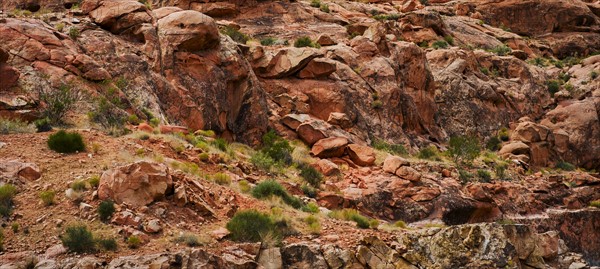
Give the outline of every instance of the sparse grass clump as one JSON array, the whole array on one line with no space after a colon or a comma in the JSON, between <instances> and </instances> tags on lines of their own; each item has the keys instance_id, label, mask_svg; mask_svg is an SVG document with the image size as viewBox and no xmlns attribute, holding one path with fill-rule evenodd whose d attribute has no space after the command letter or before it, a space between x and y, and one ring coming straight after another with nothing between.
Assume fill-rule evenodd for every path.
<instances>
[{"instance_id":1,"label":"sparse grass clump","mask_svg":"<svg viewBox=\"0 0 600 269\"><path fill-rule=\"evenodd\" d=\"M316 43L312 41L310 37L306 36L302 36L304 37L299 37L294 43L294 47L300 48L301 47L311 47L316 48L320 47L319 44Z\"/></svg>"},{"instance_id":2,"label":"sparse grass clump","mask_svg":"<svg viewBox=\"0 0 600 269\"><path fill-rule=\"evenodd\" d=\"M312 0L310 5L313 7L318 8L322 5L321 4L320 0Z\"/></svg>"},{"instance_id":3,"label":"sparse grass clump","mask_svg":"<svg viewBox=\"0 0 600 269\"><path fill-rule=\"evenodd\" d=\"M505 56L511 53L512 51L508 46L504 45L499 45L489 51L496 54L499 56Z\"/></svg>"},{"instance_id":4,"label":"sparse grass clump","mask_svg":"<svg viewBox=\"0 0 600 269\"><path fill-rule=\"evenodd\" d=\"M15 222L11 224L11 228L13 232L14 233L16 234L18 232L19 228L19 224Z\"/></svg>"},{"instance_id":5,"label":"sparse grass clump","mask_svg":"<svg viewBox=\"0 0 600 269\"><path fill-rule=\"evenodd\" d=\"M506 127L502 127L498 132L498 138L499 136L500 140L505 141L505 142L509 140L509 133L507 128Z\"/></svg>"},{"instance_id":6,"label":"sparse grass clump","mask_svg":"<svg viewBox=\"0 0 600 269\"><path fill-rule=\"evenodd\" d=\"M47 141L47 144L50 149L60 153L68 153L81 152L85 151L85 144L82 137L79 133L75 132L66 132L63 130L57 131L57 133L50 135Z\"/></svg>"},{"instance_id":7,"label":"sparse grass clump","mask_svg":"<svg viewBox=\"0 0 600 269\"><path fill-rule=\"evenodd\" d=\"M310 202L301 208L305 212L314 213L318 213L319 211L319 207L316 203L312 202Z\"/></svg>"},{"instance_id":8,"label":"sparse grass clump","mask_svg":"<svg viewBox=\"0 0 600 269\"><path fill-rule=\"evenodd\" d=\"M230 176L224 173L222 173L220 172L213 175L214 182L220 185L229 185L231 184L231 180Z\"/></svg>"},{"instance_id":9,"label":"sparse grass clump","mask_svg":"<svg viewBox=\"0 0 600 269\"><path fill-rule=\"evenodd\" d=\"M460 169L458 171L459 173L459 177L460 181L464 184L468 182L473 178L473 174L466 170Z\"/></svg>"},{"instance_id":10,"label":"sparse grass clump","mask_svg":"<svg viewBox=\"0 0 600 269\"><path fill-rule=\"evenodd\" d=\"M226 140L222 138L216 138L212 143L215 147L224 152L227 152L229 146Z\"/></svg>"},{"instance_id":11,"label":"sparse grass clump","mask_svg":"<svg viewBox=\"0 0 600 269\"><path fill-rule=\"evenodd\" d=\"M560 90L560 82L557 80L551 80L547 82L547 88L549 92L551 95L552 96Z\"/></svg>"},{"instance_id":12,"label":"sparse grass clump","mask_svg":"<svg viewBox=\"0 0 600 269\"><path fill-rule=\"evenodd\" d=\"M434 146L427 146L429 147L424 147L420 149L417 155L418 158L423 159L427 159L432 160L437 158L438 156L438 151L436 147Z\"/></svg>"},{"instance_id":13,"label":"sparse grass clump","mask_svg":"<svg viewBox=\"0 0 600 269\"><path fill-rule=\"evenodd\" d=\"M100 220L104 221L108 221L112 216L114 214L115 210L114 202L111 200L105 200L100 203L98 207L98 213Z\"/></svg>"},{"instance_id":14,"label":"sparse grass clump","mask_svg":"<svg viewBox=\"0 0 600 269\"><path fill-rule=\"evenodd\" d=\"M251 191L252 196L258 199L263 199L268 198L274 196L280 197L285 203L297 209L302 207L302 201L299 199L291 195L277 182L273 180L267 180L260 183L255 187Z\"/></svg>"},{"instance_id":15,"label":"sparse grass clump","mask_svg":"<svg viewBox=\"0 0 600 269\"><path fill-rule=\"evenodd\" d=\"M97 242L98 246L104 250L109 251L115 251L118 249L118 245L115 239L113 238L99 238L101 239L97 239Z\"/></svg>"},{"instance_id":16,"label":"sparse grass clump","mask_svg":"<svg viewBox=\"0 0 600 269\"><path fill-rule=\"evenodd\" d=\"M190 233L183 233L175 239L175 242L179 243L183 243L190 247L195 247L203 245L203 243L202 243L197 235Z\"/></svg>"},{"instance_id":17,"label":"sparse grass clump","mask_svg":"<svg viewBox=\"0 0 600 269\"><path fill-rule=\"evenodd\" d=\"M599 72L595 71L591 71L590 73L590 77L591 79L595 79L599 77Z\"/></svg>"},{"instance_id":18,"label":"sparse grass clump","mask_svg":"<svg viewBox=\"0 0 600 269\"><path fill-rule=\"evenodd\" d=\"M568 162L562 161L556 163L555 168L565 171L573 171L577 168L574 165Z\"/></svg>"},{"instance_id":19,"label":"sparse grass clump","mask_svg":"<svg viewBox=\"0 0 600 269\"><path fill-rule=\"evenodd\" d=\"M91 187L95 188L99 186L100 180L100 176L96 175L93 176L88 179L88 183L89 183Z\"/></svg>"},{"instance_id":20,"label":"sparse grass clump","mask_svg":"<svg viewBox=\"0 0 600 269\"><path fill-rule=\"evenodd\" d=\"M594 200L596 201L591 201L590 204L591 208L592 207L600 208L600 200Z\"/></svg>"},{"instance_id":21,"label":"sparse grass clump","mask_svg":"<svg viewBox=\"0 0 600 269\"><path fill-rule=\"evenodd\" d=\"M404 146L405 145L399 144L391 144L379 139L374 139L371 144L372 147L379 150L385 151L392 154L405 156L403 155L408 155L408 152Z\"/></svg>"},{"instance_id":22,"label":"sparse grass clump","mask_svg":"<svg viewBox=\"0 0 600 269\"><path fill-rule=\"evenodd\" d=\"M73 26L69 28L69 30L68 34L71 38L75 40L76 39L80 36L80 30L76 27Z\"/></svg>"},{"instance_id":23,"label":"sparse grass clump","mask_svg":"<svg viewBox=\"0 0 600 269\"><path fill-rule=\"evenodd\" d=\"M39 195L40 198L45 206L49 206L54 204L55 202L55 195L56 195L55 191L51 190L46 190L48 191L41 191Z\"/></svg>"},{"instance_id":24,"label":"sparse grass clump","mask_svg":"<svg viewBox=\"0 0 600 269\"><path fill-rule=\"evenodd\" d=\"M11 184L5 184L1 186L0 187L0 216L4 217L8 217L11 215L12 211L13 204L13 200L17 192L16 187Z\"/></svg>"},{"instance_id":25,"label":"sparse grass clump","mask_svg":"<svg viewBox=\"0 0 600 269\"><path fill-rule=\"evenodd\" d=\"M322 12L328 13L330 12L329 5L327 4L321 4L319 8Z\"/></svg>"},{"instance_id":26,"label":"sparse grass clump","mask_svg":"<svg viewBox=\"0 0 600 269\"><path fill-rule=\"evenodd\" d=\"M300 176L309 184L313 187L318 189L320 185L323 178L323 175L313 167L307 164L303 164L299 166L300 172Z\"/></svg>"},{"instance_id":27,"label":"sparse grass clump","mask_svg":"<svg viewBox=\"0 0 600 269\"><path fill-rule=\"evenodd\" d=\"M481 182L490 182L491 180L491 175L489 171L481 169L478 169L477 172L477 174Z\"/></svg>"},{"instance_id":28,"label":"sparse grass clump","mask_svg":"<svg viewBox=\"0 0 600 269\"><path fill-rule=\"evenodd\" d=\"M370 227L370 219L360 214L357 210L353 209L349 209L345 208L347 209L337 210L332 211L329 213L329 217L343 220L352 221L356 222L358 227L364 229L366 229Z\"/></svg>"},{"instance_id":29,"label":"sparse grass clump","mask_svg":"<svg viewBox=\"0 0 600 269\"><path fill-rule=\"evenodd\" d=\"M235 241L250 242L258 242L262 240L264 236L275 231L275 226L274 222L269 215L254 210L238 211L226 225L226 227L230 232L231 239Z\"/></svg>"},{"instance_id":30,"label":"sparse grass clump","mask_svg":"<svg viewBox=\"0 0 600 269\"><path fill-rule=\"evenodd\" d=\"M307 224L309 232L312 234L320 234L321 230L321 226L319 220L316 216L312 215L310 215L304 219L304 222Z\"/></svg>"},{"instance_id":31,"label":"sparse grass clump","mask_svg":"<svg viewBox=\"0 0 600 269\"><path fill-rule=\"evenodd\" d=\"M222 33L232 38L235 42L243 44L246 44L249 39L250 39L247 35L232 27L228 26L225 27L221 29L221 33Z\"/></svg>"},{"instance_id":32,"label":"sparse grass clump","mask_svg":"<svg viewBox=\"0 0 600 269\"><path fill-rule=\"evenodd\" d=\"M435 41L432 45L433 48L436 49L444 49L448 47L450 45L444 40L437 40L439 41Z\"/></svg>"},{"instance_id":33,"label":"sparse grass clump","mask_svg":"<svg viewBox=\"0 0 600 269\"><path fill-rule=\"evenodd\" d=\"M491 151L497 151L500 149L502 142L502 140L496 136L493 136L489 138L486 144L486 148Z\"/></svg>"},{"instance_id":34,"label":"sparse grass clump","mask_svg":"<svg viewBox=\"0 0 600 269\"><path fill-rule=\"evenodd\" d=\"M83 191L87 189L87 185L86 181L82 180L75 180L70 184L70 188L76 191Z\"/></svg>"},{"instance_id":35,"label":"sparse grass clump","mask_svg":"<svg viewBox=\"0 0 600 269\"><path fill-rule=\"evenodd\" d=\"M495 168L494 166L496 177L499 180L505 180L506 178L506 171L508 167L508 164L504 162L503 162L496 164Z\"/></svg>"},{"instance_id":36,"label":"sparse grass clump","mask_svg":"<svg viewBox=\"0 0 600 269\"><path fill-rule=\"evenodd\" d=\"M35 131L35 127L26 122L22 121L18 119L8 119L0 118L0 134L6 134L29 133L34 133Z\"/></svg>"},{"instance_id":37,"label":"sparse grass clump","mask_svg":"<svg viewBox=\"0 0 600 269\"><path fill-rule=\"evenodd\" d=\"M198 156L199 160L203 162L207 162L209 161L209 157L208 153L204 152L202 154L201 152Z\"/></svg>"},{"instance_id":38,"label":"sparse grass clump","mask_svg":"<svg viewBox=\"0 0 600 269\"><path fill-rule=\"evenodd\" d=\"M309 185L305 184L306 185L302 185L301 189L306 196L312 198L316 198L318 193L318 190L315 188Z\"/></svg>"},{"instance_id":39,"label":"sparse grass clump","mask_svg":"<svg viewBox=\"0 0 600 269\"><path fill-rule=\"evenodd\" d=\"M128 247L132 249L136 249L137 248L141 245L142 241L139 237L135 235L132 235L128 237L126 242L127 242Z\"/></svg>"},{"instance_id":40,"label":"sparse grass clump","mask_svg":"<svg viewBox=\"0 0 600 269\"><path fill-rule=\"evenodd\" d=\"M272 37L265 37L260 40L260 44L263 46L271 46L275 44L276 43L276 39Z\"/></svg>"},{"instance_id":41,"label":"sparse grass clump","mask_svg":"<svg viewBox=\"0 0 600 269\"><path fill-rule=\"evenodd\" d=\"M96 251L96 243L94 239L92 234L84 224L76 224L66 228L65 233L60 236L61 241L64 246L71 252L80 253L90 253Z\"/></svg>"},{"instance_id":42,"label":"sparse grass clump","mask_svg":"<svg viewBox=\"0 0 600 269\"><path fill-rule=\"evenodd\" d=\"M248 181L244 180L242 180L238 182L238 186L241 192L244 193L249 193L251 191L251 187Z\"/></svg>"}]
</instances>

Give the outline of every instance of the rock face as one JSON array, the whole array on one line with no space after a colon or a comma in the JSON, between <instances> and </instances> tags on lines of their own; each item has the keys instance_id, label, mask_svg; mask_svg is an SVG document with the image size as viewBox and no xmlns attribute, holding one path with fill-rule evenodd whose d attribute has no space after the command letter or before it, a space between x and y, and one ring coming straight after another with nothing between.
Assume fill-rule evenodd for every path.
<instances>
[{"instance_id":1,"label":"rock face","mask_svg":"<svg viewBox=\"0 0 600 269\"><path fill-rule=\"evenodd\" d=\"M25 163L18 160L0 160L0 182L13 184L18 183L24 183L36 180L41 177L41 173L36 165L32 163Z\"/></svg>"},{"instance_id":2,"label":"rock face","mask_svg":"<svg viewBox=\"0 0 600 269\"><path fill-rule=\"evenodd\" d=\"M341 137L332 137L328 138L322 139L316 142L313 146L311 150L311 154L320 158L341 157L345 152L346 147L348 144L348 139Z\"/></svg>"},{"instance_id":3,"label":"rock face","mask_svg":"<svg viewBox=\"0 0 600 269\"><path fill-rule=\"evenodd\" d=\"M351 144L347 146L347 151L350 158L355 164L362 166L368 166L373 165L376 159L374 150L371 148L367 146L363 146L355 144Z\"/></svg>"},{"instance_id":4,"label":"rock face","mask_svg":"<svg viewBox=\"0 0 600 269\"><path fill-rule=\"evenodd\" d=\"M104 172L102 175L98 189L98 197L101 199L111 199L117 203L126 203L136 207L147 205L158 199L163 198L168 190L173 187L173 181L169 170L167 166L163 164L141 161L132 164L115 168Z\"/></svg>"}]
</instances>

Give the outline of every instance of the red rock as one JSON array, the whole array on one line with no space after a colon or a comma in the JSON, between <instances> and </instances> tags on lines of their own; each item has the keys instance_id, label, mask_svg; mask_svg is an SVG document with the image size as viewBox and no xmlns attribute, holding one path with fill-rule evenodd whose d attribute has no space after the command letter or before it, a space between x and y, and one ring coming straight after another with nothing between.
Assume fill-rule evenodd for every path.
<instances>
[{"instance_id":1,"label":"red rock","mask_svg":"<svg viewBox=\"0 0 600 269\"><path fill-rule=\"evenodd\" d=\"M355 144L351 144L347 146L347 151L350 158L355 164L362 166L369 166L373 165L376 159L374 150L371 148L367 146L363 146Z\"/></svg>"},{"instance_id":2,"label":"red rock","mask_svg":"<svg viewBox=\"0 0 600 269\"><path fill-rule=\"evenodd\" d=\"M187 134L189 131L187 127L181 126L165 125L161 125L160 127L159 125L160 132L163 134L167 134L180 133Z\"/></svg>"},{"instance_id":3,"label":"red rock","mask_svg":"<svg viewBox=\"0 0 600 269\"><path fill-rule=\"evenodd\" d=\"M309 121L299 125L296 131L299 137L310 146L314 145L318 141L323 139L327 137L325 134L325 127L321 125L319 121Z\"/></svg>"},{"instance_id":4,"label":"red rock","mask_svg":"<svg viewBox=\"0 0 600 269\"><path fill-rule=\"evenodd\" d=\"M403 166L410 166L410 165L409 161L401 157L397 156L388 156L384 161L383 166L383 170L389 173L395 174L398 169Z\"/></svg>"},{"instance_id":5,"label":"red rock","mask_svg":"<svg viewBox=\"0 0 600 269\"><path fill-rule=\"evenodd\" d=\"M336 61L324 58L317 58L312 60L299 72L298 77L304 79L320 78L328 76L336 71Z\"/></svg>"},{"instance_id":6,"label":"red rock","mask_svg":"<svg viewBox=\"0 0 600 269\"><path fill-rule=\"evenodd\" d=\"M217 2L215 3L191 3L191 9L201 12L213 18L217 17L232 16L238 13L237 5L233 3L221 2Z\"/></svg>"},{"instance_id":7,"label":"red rock","mask_svg":"<svg viewBox=\"0 0 600 269\"><path fill-rule=\"evenodd\" d=\"M323 175L328 176L339 174L340 174L340 170L337 164L327 159L321 159L315 163L316 169L322 173Z\"/></svg>"},{"instance_id":8,"label":"red rock","mask_svg":"<svg viewBox=\"0 0 600 269\"><path fill-rule=\"evenodd\" d=\"M414 182L420 181L421 177L421 173L409 166L401 166L396 172L395 174L400 177L408 180Z\"/></svg>"},{"instance_id":9,"label":"red rock","mask_svg":"<svg viewBox=\"0 0 600 269\"><path fill-rule=\"evenodd\" d=\"M152 133L154 130L154 128L148 124L144 122L145 123L140 123L138 126L138 130L141 131L149 133Z\"/></svg>"},{"instance_id":10,"label":"red rock","mask_svg":"<svg viewBox=\"0 0 600 269\"><path fill-rule=\"evenodd\" d=\"M283 124L295 131L296 131L301 124L310 120L310 116L307 114L288 114L282 118L281 121Z\"/></svg>"},{"instance_id":11,"label":"red rock","mask_svg":"<svg viewBox=\"0 0 600 269\"><path fill-rule=\"evenodd\" d=\"M14 181L31 181L39 179L41 176L39 169L35 164L31 163L27 163L16 160L0 160L0 178L5 180L9 182Z\"/></svg>"},{"instance_id":12,"label":"red rock","mask_svg":"<svg viewBox=\"0 0 600 269\"><path fill-rule=\"evenodd\" d=\"M327 122L333 125L337 125L341 127L342 128L349 128L353 126L353 124L349 117L344 113L337 112L333 112L329 114L329 116Z\"/></svg>"},{"instance_id":13,"label":"red rock","mask_svg":"<svg viewBox=\"0 0 600 269\"><path fill-rule=\"evenodd\" d=\"M317 39L317 43L322 46L330 46L335 45L337 44L330 36L326 34L321 34Z\"/></svg>"},{"instance_id":14,"label":"red rock","mask_svg":"<svg viewBox=\"0 0 600 269\"><path fill-rule=\"evenodd\" d=\"M347 145L348 145L348 139L341 137L333 137L329 138L325 138L320 140L314 144L311 150L311 154L320 158L324 158L339 157L343 156Z\"/></svg>"}]
</instances>

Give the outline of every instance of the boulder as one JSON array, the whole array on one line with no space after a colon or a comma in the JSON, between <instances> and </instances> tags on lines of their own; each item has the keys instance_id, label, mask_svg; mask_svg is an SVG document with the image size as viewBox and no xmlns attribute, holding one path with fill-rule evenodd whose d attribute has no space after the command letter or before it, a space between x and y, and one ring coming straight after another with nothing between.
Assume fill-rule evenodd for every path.
<instances>
[{"instance_id":1,"label":"boulder","mask_svg":"<svg viewBox=\"0 0 600 269\"><path fill-rule=\"evenodd\" d=\"M503 146L498 153L502 156L509 154L518 155L522 154L529 155L530 153L530 147L526 144L522 142L518 141L516 142L512 142Z\"/></svg>"},{"instance_id":2,"label":"boulder","mask_svg":"<svg viewBox=\"0 0 600 269\"><path fill-rule=\"evenodd\" d=\"M339 166L331 161L327 159L321 159L314 164L317 170L323 174L323 175L328 176L339 174L340 172Z\"/></svg>"},{"instance_id":3,"label":"boulder","mask_svg":"<svg viewBox=\"0 0 600 269\"><path fill-rule=\"evenodd\" d=\"M299 125L296 130L299 137L310 146L314 145L318 141L323 139L327 137L325 132L327 127L320 121L309 121Z\"/></svg>"},{"instance_id":4,"label":"boulder","mask_svg":"<svg viewBox=\"0 0 600 269\"><path fill-rule=\"evenodd\" d=\"M262 266L262 268L267 269L279 269L283 268L283 266L280 248L267 248L261 250L258 258L258 262L259 266Z\"/></svg>"},{"instance_id":5,"label":"boulder","mask_svg":"<svg viewBox=\"0 0 600 269\"><path fill-rule=\"evenodd\" d=\"M187 127L183 126L165 125L161 125L159 128L161 133L164 134L169 134L180 133L187 134L189 131Z\"/></svg>"},{"instance_id":6,"label":"boulder","mask_svg":"<svg viewBox=\"0 0 600 269\"><path fill-rule=\"evenodd\" d=\"M209 16L214 18L218 17L231 16L237 14L238 10L236 4L232 3L222 2L216 2L214 3L192 3L191 9L201 12Z\"/></svg>"},{"instance_id":7,"label":"boulder","mask_svg":"<svg viewBox=\"0 0 600 269\"><path fill-rule=\"evenodd\" d=\"M327 122L333 125L337 125L344 129L352 127L353 124L351 120L347 115L348 114L337 112L333 112L329 114L329 116Z\"/></svg>"},{"instance_id":8,"label":"boulder","mask_svg":"<svg viewBox=\"0 0 600 269\"><path fill-rule=\"evenodd\" d=\"M0 160L0 182L9 183L26 182L36 180L41 177L41 173L38 168L36 164L22 162L18 160Z\"/></svg>"},{"instance_id":9,"label":"boulder","mask_svg":"<svg viewBox=\"0 0 600 269\"><path fill-rule=\"evenodd\" d=\"M297 130L299 126L305 122L309 121L312 118L307 114L286 114L281 120L282 123L293 130Z\"/></svg>"},{"instance_id":10,"label":"boulder","mask_svg":"<svg viewBox=\"0 0 600 269\"><path fill-rule=\"evenodd\" d=\"M323 34L318 37L316 42L320 45L323 46L330 46L338 44L330 36L326 34Z\"/></svg>"},{"instance_id":11,"label":"boulder","mask_svg":"<svg viewBox=\"0 0 600 269\"><path fill-rule=\"evenodd\" d=\"M397 156L388 156L384 161L383 166L383 170L386 172L390 173L395 174L398 169L403 166L410 166L410 165L409 161L401 157Z\"/></svg>"},{"instance_id":12,"label":"boulder","mask_svg":"<svg viewBox=\"0 0 600 269\"><path fill-rule=\"evenodd\" d=\"M258 76L265 78L282 78L291 75L304 68L311 60L322 55L317 50L310 48L285 48L274 51L268 51L258 60L252 63L254 71L256 72Z\"/></svg>"},{"instance_id":13,"label":"boulder","mask_svg":"<svg viewBox=\"0 0 600 269\"><path fill-rule=\"evenodd\" d=\"M324 269L329 268L324 258L320 252L319 245L303 242L298 243L294 243L286 246L281 249L281 256L283 264L286 265L286 268L322 268Z\"/></svg>"},{"instance_id":14,"label":"boulder","mask_svg":"<svg viewBox=\"0 0 600 269\"><path fill-rule=\"evenodd\" d=\"M129 0L110 1L108 0L87 0L82 3L82 9L86 14L89 13L89 17L97 24L115 34L119 34L127 30L134 26L138 26L144 23L148 23L152 21L152 18L145 5L137 1Z\"/></svg>"},{"instance_id":15,"label":"boulder","mask_svg":"<svg viewBox=\"0 0 600 269\"><path fill-rule=\"evenodd\" d=\"M409 166L402 166L396 170L395 174L401 178L408 180L412 182L416 182L420 180L422 175L415 169Z\"/></svg>"},{"instance_id":16,"label":"boulder","mask_svg":"<svg viewBox=\"0 0 600 269\"><path fill-rule=\"evenodd\" d=\"M347 152L351 160L356 164L362 166L369 166L373 165L376 159L375 152L371 147L354 144L350 144L347 148Z\"/></svg>"},{"instance_id":17,"label":"boulder","mask_svg":"<svg viewBox=\"0 0 600 269\"><path fill-rule=\"evenodd\" d=\"M304 79L310 79L327 77L328 76L336 71L336 61L330 59L322 58L317 58L312 60L299 72L298 77Z\"/></svg>"},{"instance_id":18,"label":"boulder","mask_svg":"<svg viewBox=\"0 0 600 269\"><path fill-rule=\"evenodd\" d=\"M163 164L144 161L140 161L135 163L114 168L106 171L102 174L98 191L98 197L101 199L111 199L117 203L125 203L134 206L144 206L164 197L166 192L172 187L173 183L169 168Z\"/></svg>"},{"instance_id":19,"label":"boulder","mask_svg":"<svg viewBox=\"0 0 600 269\"><path fill-rule=\"evenodd\" d=\"M340 157L344 155L346 147L348 144L348 139L341 137L332 137L328 138L325 138L318 141L313 145L311 150L311 154L317 157L322 158Z\"/></svg>"}]
</instances>

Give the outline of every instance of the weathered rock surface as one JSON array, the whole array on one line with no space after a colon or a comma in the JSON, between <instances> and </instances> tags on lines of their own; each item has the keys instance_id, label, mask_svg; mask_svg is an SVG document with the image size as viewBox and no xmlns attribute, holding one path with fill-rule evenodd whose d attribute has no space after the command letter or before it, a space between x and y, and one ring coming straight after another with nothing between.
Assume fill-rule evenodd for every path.
<instances>
[{"instance_id":1,"label":"weathered rock surface","mask_svg":"<svg viewBox=\"0 0 600 269\"><path fill-rule=\"evenodd\" d=\"M0 160L0 182L7 183L15 184L24 183L32 181L39 179L42 175L37 165L32 163L28 163L22 162L18 160Z\"/></svg>"}]
</instances>

